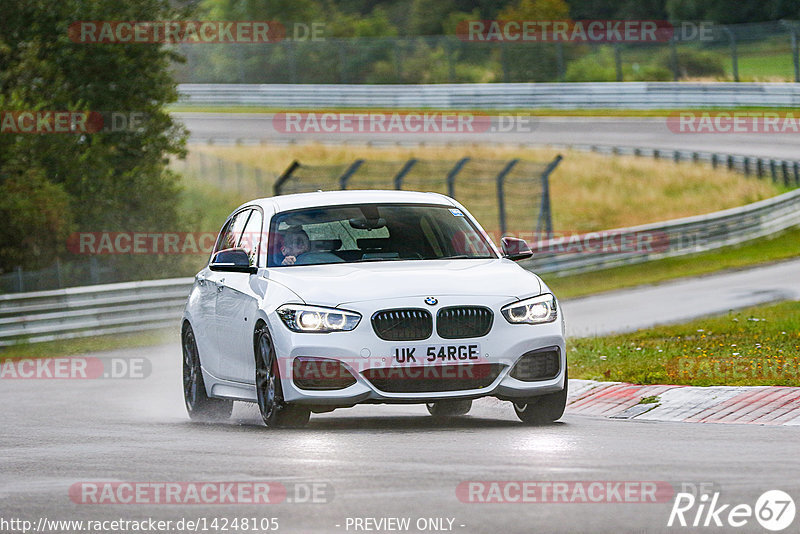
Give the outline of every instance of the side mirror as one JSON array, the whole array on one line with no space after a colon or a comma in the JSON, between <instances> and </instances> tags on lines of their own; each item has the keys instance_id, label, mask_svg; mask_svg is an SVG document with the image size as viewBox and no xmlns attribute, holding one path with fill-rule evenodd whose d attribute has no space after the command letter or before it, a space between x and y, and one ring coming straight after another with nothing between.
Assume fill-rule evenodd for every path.
<instances>
[{"instance_id":1,"label":"side mirror","mask_svg":"<svg viewBox=\"0 0 800 534\"><path fill-rule=\"evenodd\" d=\"M250 258L246 251L240 248L228 249L220 251L214 255L208 268L213 271L228 272L236 272L253 274L257 273L257 267L250 264Z\"/></svg>"},{"instance_id":2,"label":"side mirror","mask_svg":"<svg viewBox=\"0 0 800 534\"><path fill-rule=\"evenodd\" d=\"M518 261L532 257L533 253L526 242L521 239L510 237L503 237L501 240L503 253L506 258L514 261Z\"/></svg>"}]
</instances>

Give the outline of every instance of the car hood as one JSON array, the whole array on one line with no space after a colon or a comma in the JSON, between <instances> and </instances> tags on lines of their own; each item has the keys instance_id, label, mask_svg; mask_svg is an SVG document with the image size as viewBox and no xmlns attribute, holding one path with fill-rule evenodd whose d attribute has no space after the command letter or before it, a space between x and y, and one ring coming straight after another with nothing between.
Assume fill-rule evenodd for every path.
<instances>
[{"instance_id":1,"label":"car hood","mask_svg":"<svg viewBox=\"0 0 800 534\"><path fill-rule=\"evenodd\" d=\"M336 306L348 303L404 297L451 296L456 295L522 298L540 293L542 286L541 281L536 275L505 259L462 259L458 260L437 260L358 263L299 266L272 268L267 270L266 278L286 286L298 295L308 304L328 306Z\"/></svg>"}]
</instances>

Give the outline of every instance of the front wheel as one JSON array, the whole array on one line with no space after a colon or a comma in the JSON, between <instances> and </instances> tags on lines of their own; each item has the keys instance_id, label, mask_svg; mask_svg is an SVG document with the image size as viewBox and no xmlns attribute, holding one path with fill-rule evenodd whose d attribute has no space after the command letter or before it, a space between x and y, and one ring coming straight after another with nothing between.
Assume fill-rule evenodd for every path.
<instances>
[{"instance_id":1,"label":"front wheel","mask_svg":"<svg viewBox=\"0 0 800 534\"><path fill-rule=\"evenodd\" d=\"M551 423L561 418L564 412L567 400L568 388L568 377L565 370L564 387L561 391L513 402L515 412L519 419L525 423L530 424L546 424Z\"/></svg>"},{"instance_id":2,"label":"front wheel","mask_svg":"<svg viewBox=\"0 0 800 534\"><path fill-rule=\"evenodd\" d=\"M254 339L257 399L260 413L265 424L270 428L291 427L302 427L310 420L310 409L299 405L287 404L283 401L283 397L278 364L273 344L266 325L261 324L256 330Z\"/></svg>"},{"instance_id":3,"label":"front wheel","mask_svg":"<svg viewBox=\"0 0 800 534\"><path fill-rule=\"evenodd\" d=\"M472 406L472 399L455 399L453 400L446 400L428 403L426 405L428 412L435 417L446 417L461 416L467 414L470 410Z\"/></svg>"},{"instance_id":4,"label":"front wheel","mask_svg":"<svg viewBox=\"0 0 800 534\"><path fill-rule=\"evenodd\" d=\"M198 349L192 328L187 324L182 333L183 371L183 389L186 408L190 419L200 421L211 421L228 419L232 413L233 401L208 397L204 383Z\"/></svg>"}]
</instances>

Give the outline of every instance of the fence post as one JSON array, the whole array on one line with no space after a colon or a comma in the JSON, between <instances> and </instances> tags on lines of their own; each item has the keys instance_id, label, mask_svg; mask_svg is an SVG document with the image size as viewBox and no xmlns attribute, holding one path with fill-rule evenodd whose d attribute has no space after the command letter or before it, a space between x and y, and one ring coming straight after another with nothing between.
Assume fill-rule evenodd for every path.
<instances>
[{"instance_id":1,"label":"fence post","mask_svg":"<svg viewBox=\"0 0 800 534\"><path fill-rule=\"evenodd\" d=\"M299 161L294 160L284 172L280 175L276 181L273 186L273 192L275 196L279 196L282 194L281 190L285 182L287 182L291 177L293 173L300 165Z\"/></svg>"},{"instance_id":2,"label":"fence post","mask_svg":"<svg viewBox=\"0 0 800 534\"><path fill-rule=\"evenodd\" d=\"M749 176L750 174L750 158L746 156L743 159L743 167L745 176Z\"/></svg>"},{"instance_id":3,"label":"fence post","mask_svg":"<svg viewBox=\"0 0 800 534\"><path fill-rule=\"evenodd\" d=\"M729 171L733 171L735 167L735 161L733 156L728 154L727 159L727 168Z\"/></svg>"},{"instance_id":4,"label":"fence post","mask_svg":"<svg viewBox=\"0 0 800 534\"><path fill-rule=\"evenodd\" d=\"M711 164L713 169L717 169L718 165L718 155L715 153L714 152L711 156Z\"/></svg>"},{"instance_id":5,"label":"fence post","mask_svg":"<svg viewBox=\"0 0 800 534\"><path fill-rule=\"evenodd\" d=\"M548 166L541 175L542 189L541 203L535 233L539 240L543 227L546 234L546 239L551 239L553 234L552 223L551 202L549 188L549 176L563 159L563 156L559 154Z\"/></svg>"},{"instance_id":6,"label":"fence post","mask_svg":"<svg viewBox=\"0 0 800 534\"><path fill-rule=\"evenodd\" d=\"M407 161L401 169L395 176L393 180L395 190L402 190L402 182L404 177L411 169L417 162L417 159L413 158Z\"/></svg>"},{"instance_id":7,"label":"fence post","mask_svg":"<svg viewBox=\"0 0 800 534\"><path fill-rule=\"evenodd\" d=\"M670 41L670 45L671 65L673 73L673 81L679 81L679 64L677 50L677 41L675 36L673 36Z\"/></svg>"},{"instance_id":8,"label":"fence post","mask_svg":"<svg viewBox=\"0 0 800 534\"><path fill-rule=\"evenodd\" d=\"M759 156L756 161L757 173L757 177L762 180L764 172L763 165L763 161Z\"/></svg>"},{"instance_id":9,"label":"fence post","mask_svg":"<svg viewBox=\"0 0 800 534\"><path fill-rule=\"evenodd\" d=\"M505 234L506 230L506 217L504 197L504 180L508 174L518 162L520 159L514 159L509 161L500 173L496 177L498 204L498 212L501 236Z\"/></svg>"},{"instance_id":10,"label":"fence post","mask_svg":"<svg viewBox=\"0 0 800 534\"><path fill-rule=\"evenodd\" d=\"M732 64L732 71L733 77L735 82L739 82L738 61L738 57L737 44L736 39L733 33L727 26L723 26L722 29L728 37L730 42L730 48Z\"/></svg>"},{"instance_id":11,"label":"fence post","mask_svg":"<svg viewBox=\"0 0 800 534\"><path fill-rule=\"evenodd\" d=\"M22 267L21 266L17 266L16 270L17 274L18 288L18 292L24 292L24 283Z\"/></svg>"},{"instance_id":12,"label":"fence post","mask_svg":"<svg viewBox=\"0 0 800 534\"><path fill-rule=\"evenodd\" d=\"M263 190L263 180L262 171L260 167L254 167L254 178L258 195L261 195L261 191Z\"/></svg>"},{"instance_id":13,"label":"fence post","mask_svg":"<svg viewBox=\"0 0 800 534\"><path fill-rule=\"evenodd\" d=\"M63 287L63 279L61 267L61 263L59 258L56 258L55 269L56 267L56 277L58 286L57 286L59 289Z\"/></svg>"},{"instance_id":14,"label":"fence post","mask_svg":"<svg viewBox=\"0 0 800 534\"><path fill-rule=\"evenodd\" d=\"M340 187L341 190L345 190L347 187L347 183L350 178L359 168L365 161L362 159L356 159L351 165L342 175L339 179Z\"/></svg>"},{"instance_id":15,"label":"fence post","mask_svg":"<svg viewBox=\"0 0 800 534\"><path fill-rule=\"evenodd\" d=\"M794 71L794 82L800 82L800 53L798 49L798 40L797 29L791 21L781 20L781 24L790 31L792 55Z\"/></svg>"},{"instance_id":16,"label":"fence post","mask_svg":"<svg viewBox=\"0 0 800 534\"><path fill-rule=\"evenodd\" d=\"M446 179L448 194L451 198L455 198L455 180L457 175L463 167L470 159L465 157L458 161L452 169L448 173Z\"/></svg>"},{"instance_id":17,"label":"fence post","mask_svg":"<svg viewBox=\"0 0 800 534\"><path fill-rule=\"evenodd\" d=\"M564 46L562 41L556 41L556 55L557 63L558 79L560 82L564 82L566 77L565 74Z\"/></svg>"},{"instance_id":18,"label":"fence post","mask_svg":"<svg viewBox=\"0 0 800 534\"><path fill-rule=\"evenodd\" d=\"M99 284L99 269L97 257L93 256L90 260L89 264L90 278L92 284Z\"/></svg>"},{"instance_id":19,"label":"fence post","mask_svg":"<svg viewBox=\"0 0 800 534\"><path fill-rule=\"evenodd\" d=\"M236 161L236 189L238 194L243 195L242 187L243 177L243 169L241 161Z\"/></svg>"},{"instance_id":20,"label":"fence post","mask_svg":"<svg viewBox=\"0 0 800 534\"><path fill-rule=\"evenodd\" d=\"M794 161L793 166L794 182L795 186L800 186L800 162Z\"/></svg>"},{"instance_id":21,"label":"fence post","mask_svg":"<svg viewBox=\"0 0 800 534\"><path fill-rule=\"evenodd\" d=\"M774 159L770 159L769 161L769 165L771 178L773 183L777 183L778 179L777 174L776 163Z\"/></svg>"},{"instance_id":22,"label":"fence post","mask_svg":"<svg viewBox=\"0 0 800 534\"><path fill-rule=\"evenodd\" d=\"M296 52L294 42L288 40L284 40L282 44L286 52L288 59L291 83L296 84L298 83L297 74L297 65Z\"/></svg>"},{"instance_id":23,"label":"fence post","mask_svg":"<svg viewBox=\"0 0 800 534\"><path fill-rule=\"evenodd\" d=\"M496 45L500 47L500 53L501 65L503 73L503 83L510 83L510 71L507 60L506 47L502 43L498 43L500 44Z\"/></svg>"},{"instance_id":24,"label":"fence post","mask_svg":"<svg viewBox=\"0 0 800 534\"><path fill-rule=\"evenodd\" d=\"M791 180L788 168L788 162L786 161L782 161L781 164L781 169L783 177L783 180L784 186L789 187L790 185Z\"/></svg>"},{"instance_id":25,"label":"fence post","mask_svg":"<svg viewBox=\"0 0 800 534\"><path fill-rule=\"evenodd\" d=\"M623 72L622 67L621 48L619 43L614 43L613 48L614 52L616 75L616 82L623 82L624 80Z\"/></svg>"}]
</instances>

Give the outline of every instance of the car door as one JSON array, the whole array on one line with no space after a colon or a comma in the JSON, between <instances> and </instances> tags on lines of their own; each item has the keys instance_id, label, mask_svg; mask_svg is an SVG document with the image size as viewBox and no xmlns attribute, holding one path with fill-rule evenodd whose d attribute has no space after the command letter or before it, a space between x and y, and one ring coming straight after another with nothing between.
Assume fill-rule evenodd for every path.
<instances>
[{"instance_id":1,"label":"car door","mask_svg":"<svg viewBox=\"0 0 800 534\"><path fill-rule=\"evenodd\" d=\"M217 340L219 344L219 351L221 367L221 378L242 382L252 382L254 374L249 371L254 369L253 333L255 320L261 293L258 275L245 273L224 273L224 279L219 280L216 307ZM236 247L245 249L251 259L251 265L258 266L263 222L263 213L258 207L248 210L245 223L236 243Z\"/></svg>"},{"instance_id":2,"label":"car door","mask_svg":"<svg viewBox=\"0 0 800 534\"><path fill-rule=\"evenodd\" d=\"M207 266L195 276L195 284L190 295L188 308L191 312L191 322L201 360L202 366L208 371L213 373L212 369L216 368L218 359L216 341L216 300L217 290L213 278L215 274Z\"/></svg>"},{"instance_id":3,"label":"car door","mask_svg":"<svg viewBox=\"0 0 800 534\"><path fill-rule=\"evenodd\" d=\"M201 349L201 359L204 369L216 377L223 378L225 365L221 356L221 348L222 344L219 338L219 323L217 311L217 302L224 285L225 279L229 273L212 271L207 267L197 275L203 280L198 279L198 284L202 289L202 293L206 298L203 303L204 312L205 350ZM244 229L250 210L248 209L233 214L225 223L217 239L211 257L221 250L235 247Z\"/></svg>"}]
</instances>

